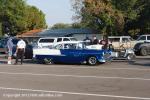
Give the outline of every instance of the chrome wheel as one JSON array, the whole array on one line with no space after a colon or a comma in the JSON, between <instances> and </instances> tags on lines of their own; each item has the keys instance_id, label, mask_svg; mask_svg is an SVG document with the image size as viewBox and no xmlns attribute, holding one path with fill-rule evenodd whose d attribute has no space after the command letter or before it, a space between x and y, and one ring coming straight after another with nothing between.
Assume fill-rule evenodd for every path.
<instances>
[{"instance_id":1,"label":"chrome wheel","mask_svg":"<svg viewBox=\"0 0 150 100\"><path fill-rule=\"evenodd\" d=\"M141 48L141 52L140 50L142 56L147 56L148 55L146 47Z\"/></svg>"},{"instance_id":2,"label":"chrome wheel","mask_svg":"<svg viewBox=\"0 0 150 100\"><path fill-rule=\"evenodd\" d=\"M135 55L133 54L129 54L127 57L128 60L131 61L135 60Z\"/></svg>"},{"instance_id":3,"label":"chrome wheel","mask_svg":"<svg viewBox=\"0 0 150 100\"><path fill-rule=\"evenodd\" d=\"M97 63L97 58L95 57L89 57L88 62L89 65L96 65Z\"/></svg>"}]
</instances>

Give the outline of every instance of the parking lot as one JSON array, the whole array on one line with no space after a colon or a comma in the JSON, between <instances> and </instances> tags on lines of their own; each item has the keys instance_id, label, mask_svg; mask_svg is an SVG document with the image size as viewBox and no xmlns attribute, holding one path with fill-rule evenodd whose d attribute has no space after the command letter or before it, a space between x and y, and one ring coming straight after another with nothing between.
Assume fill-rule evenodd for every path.
<instances>
[{"instance_id":1,"label":"parking lot","mask_svg":"<svg viewBox=\"0 0 150 100\"><path fill-rule=\"evenodd\" d=\"M139 57L134 64L129 64L128 62L122 61L121 62L117 61L96 66L78 65L72 65L60 64L50 65L34 64L26 62L25 64L21 65L14 65L0 64L0 100L57 100L150 100L150 56L145 57Z\"/></svg>"}]
</instances>

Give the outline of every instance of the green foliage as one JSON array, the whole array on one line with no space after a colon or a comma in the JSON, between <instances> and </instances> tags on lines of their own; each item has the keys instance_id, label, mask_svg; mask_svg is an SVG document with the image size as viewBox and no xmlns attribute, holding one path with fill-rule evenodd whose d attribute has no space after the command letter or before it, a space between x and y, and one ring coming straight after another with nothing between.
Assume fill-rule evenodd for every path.
<instances>
[{"instance_id":1,"label":"green foliage","mask_svg":"<svg viewBox=\"0 0 150 100\"><path fill-rule=\"evenodd\" d=\"M2 23L0 23L0 38L2 35Z\"/></svg>"},{"instance_id":2,"label":"green foliage","mask_svg":"<svg viewBox=\"0 0 150 100\"><path fill-rule=\"evenodd\" d=\"M52 29L62 29L71 28L71 25L69 24L59 23L54 24L51 28Z\"/></svg>"},{"instance_id":3,"label":"green foliage","mask_svg":"<svg viewBox=\"0 0 150 100\"><path fill-rule=\"evenodd\" d=\"M100 30L100 32L105 34L106 35L134 35L138 33L139 32L146 33L150 33L150 0L73 0L73 8L76 14L77 15L73 18L78 20L82 25L82 27L88 27Z\"/></svg>"},{"instance_id":4,"label":"green foliage","mask_svg":"<svg viewBox=\"0 0 150 100\"><path fill-rule=\"evenodd\" d=\"M73 23L71 27L72 28L76 29L81 28L86 28L81 24L83 23Z\"/></svg>"},{"instance_id":5,"label":"green foliage","mask_svg":"<svg viewBox=\"0 0 150 100\"><path fill-rule=\"evenodd\" d=\"M80 3L75 3L74 8L77 8L78 14L78 15L82 16L80 17L79 17L81 21L81 24L82 22L83 26L93 28L98 30L105 35L109 35L113 33L114 31L114 30L119 32L122 31L124 24L123 14L119 11L113 8L112 3L111 5L111 1L105 0L82 0L82 4ZM81 5L77 5L79 6L78 8L76 4L80 4ZM76 1L79 2L78 0Z\"/></svg>"},{"instance_id":6,"label":"green foliage","mask_svg":"<svg viewBox=\"0 0 150 100\"><path fill-rule=\"evenodd\" d=\"M35 7L27 5L25 1L26 0L0 0L1 4L0 2L0 20L1 18L0 22L2 23L2 29L3 35L6 34L15 35L19 33L20 33L36 28L44 28L46 27L45 16L40 10Z\"/></svg>"},{"instance_id":7,"label":"green foliage","mask_svg":"<svg viewBox=\"0 0 150 100\"><path fill-rule=\"evenodd\" d=\"M28 23L28 27L26 27L30 30L37 28L46 28L45 15L41 12L43 11L41 11L35 7L33 6L28 6L26 14L26 22Z\"/></svg>"},{"instance_id":8,"label":"green foliage","mask_svg":"<svg viewBox=\"0 0 150 100\"><path fill-rule=\"evenodd\" d=\"M139 0L137 4L141 9L139 9L139 15L140 15L138 19L136 19L136 25L135 23L136 27L138 27L141 31L141 33L149 33L150 35L150 0Z\"/></svg>"}]
</instances>

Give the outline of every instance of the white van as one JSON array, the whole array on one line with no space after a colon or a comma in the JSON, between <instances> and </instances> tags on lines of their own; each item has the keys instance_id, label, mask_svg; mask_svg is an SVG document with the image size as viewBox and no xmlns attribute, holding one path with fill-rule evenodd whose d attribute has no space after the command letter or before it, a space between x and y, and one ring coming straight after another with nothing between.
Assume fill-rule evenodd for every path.
<instances>
[{"instance_id":1,"label":"white van","mask_svg":"<svg viewBox=\"0 0 150 100\"><path fill-rule=\"evenodd\" d=\"M50 47L54 45L56 43L66 41L77 41L77 39L73 37L43 37L45 38L40 38L37 43L38 45L38 47Z\"/></svg>"},{"instance_id":2,"label":"white van","mask_svg":"<svg viewBox=\"0 0 150 100\"><path fill-rule=\"evenodd\" d=\"M113 45L114 49L119 49L123 46L125 48L133 48L136 43L136 41L135 41L129 36L111 36L109 37L108 38L110 43Z\"/></svg>"}]
</instances>

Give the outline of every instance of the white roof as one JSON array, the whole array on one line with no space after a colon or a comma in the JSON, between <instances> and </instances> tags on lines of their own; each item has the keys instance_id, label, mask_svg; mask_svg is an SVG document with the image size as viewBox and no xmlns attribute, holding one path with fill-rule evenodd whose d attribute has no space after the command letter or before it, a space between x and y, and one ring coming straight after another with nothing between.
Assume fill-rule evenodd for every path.
<instances>
[{"instance_id":1,"label":"white roof","mask_svg":"<svg viewBox=\"0 0 150 100\"><path fill-rule=\"evenodd\" d=\"M122 37L123 39L123 37L128 38L132 38L129 36L110 36L107 38L118 38Z\"/></svg>"},{"instance_id":2,"label":"white roof","mask_svg":"<svg viewBox=\"0 0 150 100\"><path fill-rule=\"evenodd\" d=\"M48 39L61 38L75 38L73 37L42 37L39 39Z\"/></svg>"}]
</instances>

